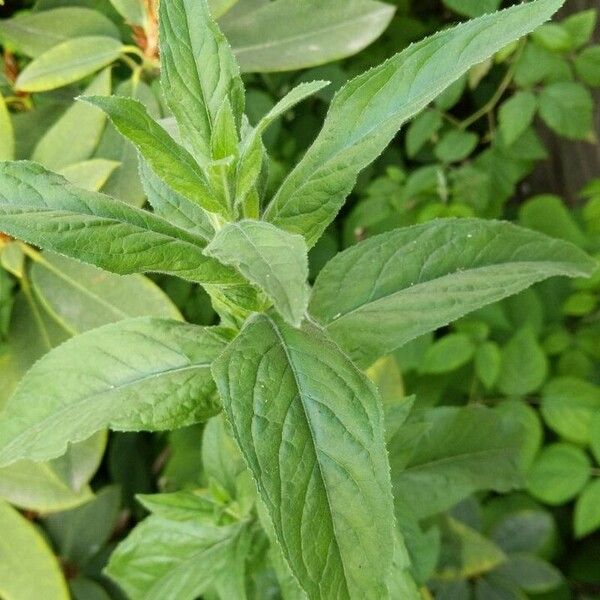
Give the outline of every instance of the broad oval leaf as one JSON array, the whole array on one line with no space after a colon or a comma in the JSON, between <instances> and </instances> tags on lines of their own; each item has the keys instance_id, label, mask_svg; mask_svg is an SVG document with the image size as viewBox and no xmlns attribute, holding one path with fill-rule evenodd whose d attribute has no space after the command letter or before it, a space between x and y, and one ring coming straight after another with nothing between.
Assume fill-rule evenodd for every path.
<instances>
[{"instance_id":1,"label":"broad oval leaf","mask_svg":"<svg viewBox=\"0 0 600 600\"><path fill-rule=\"evenodd\" d=\"M53 600L69 600L69 592L58 561L42 536L33 524L6 503L0 500L0 528L4 540L8 541L0 547L0 596L12 600L30 600L34 598L45 598Z\"/></svg>"},{"instance_id":2,"label":"broad oval leaf","mask_svg":"<svg viewBox=\"0 0 600 600\"><path fill-rule=\"evenodd\" d=\"M165 293L151 280L142 275L119 276L99 269L55 254L43 252L32 266L30 275L32 285L38 298L48 312L71 334L77 334L113 322L129 318L147 316L167 318L181 320L181 314Z\"/></svg>"},{"instance_id":3,"label":"broad oval leaf","mask_svg":"<svg viewBox=\"0 0 600 600\"><path fill-rule=\"evenodd\" d=\"M61 177L32 162L0 162L0 230L23 240L119 274L128 274L140 272L160 272L170 274L201 283L230 284L242 284L243 280L235 271L204 255L202 251L205 241L189 232L178 228L149 212L135 208L108 196L76 188Z\"/></svg>"},{"instance_id":4,"label":"broad oval leaf","mask_svg":"<svg viewBox=\"0 0 600 600\"><path fill-rule=\"evenodd\" d=\"M244 90L237 65L227 41L212 18L206 0L173 0L160 4L161 84L166 101L176 118L184 141L193 151L198 159L209 159L212 135L217 114L226 101L230 102L235 117L238 124L244 107Z\"/></svg>"},{"instance_id":5,"label":"broad oval leaf","mask_svg":"<svg viewBox=\"0 0 600 600\"><path fill-rule=\"evenodd\" d=\"M413 45L382 64L347 83L335 96L320 134L299 163L288 176L267 208L265 218L281 228L304 235L310 248L335 217L353 187L358 173L379 155L405 122L425 107L472 66L481 62L512 41L529 32L546 20L563 4L564 0L536 0L529 3L472 21L442 32Z\"/></svg>"},{"instance_id":6,"label":"broad oval leaf","mask_svg":"<svg viewBox=\"0 0 600 600\"><path fill-rule=\"evenodd\" d=\"M278 311L288 323L299 327L307 308L309 299L308 274L308 258L306 244L301 236L290 234L267 223L259 221L244 220L239 222L228 224L218 231L213 239L205 249L205 253L226 264L234 267L253 284L257 285L273 302Z\"/></svg>"},{"instance_id":7,"label":"broad oval leaf","mask_svg":"<svg viewBox=\"0 0 600 600\"><path fill-rule=\"evenodd\" d=\"M323 2L312 0L301 2L293 0L279 0L275 2L262 3L241 15L225 15L221 24L243 72L261 72L293 70L326 63L357 53L375 40L387 27L394 14L394 7L388 4L371 0L330 0Z\"/></svg>"},{"instance_id":8,"label":"broad oval leaf","mask_svg":"<svg viewBox=\"0 0 600 600\"><path fill-rule=\"evenodd\" d=\"M91 36L71 39L51 48L30 63L20 74L15 84L17 90L25 92L38 92L50 90L67 85L95 72L115 61L121 55L123 46L121 42L111 37L103 36Z\"/></svg>"},{"instance_id":9,"label":"broad oval leaf","mask_svg":"<svg viewBox=\"0 0 600 600\"><path fill-rule=\"evenodd\" d=\"M69 443L79 441L104 428L127 431L174 429L205 420L220 411L210 370L211 363L222 351L228 340L228 332L220 328L204 328L179 322L149 318L123 320L85 333L66 342L46 355L26 374L0 414L0 465L6 465L20 459L47 460L61 455Z\"/></svg>"},{"instance_id":10,"label":"broad oval leaf","mask_svg":"<svg viewBox=\"0 0 600 600\"><path fill-rule=\"evenodd\" d=\"M0 36L4 43L10 43L11 47L19 52L31 57L36 57L53 47L70 39L89 36L104 36L119 39L120 35L116 25L98 10L76 6L63 6L52 9L18 14L15 18L0 20Z\"/></svg>"},{"instance_id":11,"label":"broad oval leaf","mask_svg":"<svg viewBox=\"0 0 600 600\"><path fill-rule=\"evenodd\" d=\"M373 237L341 253L328 263L316 279L310 310L342 347L362 364L366 365L428 331L432 331L472 311L523 290L548 277L560 275L575 277L589 276L597 264L576 246L504 222L473 219L447 219L393 231Z\"/></svg>"},{"instance_id":12,"label":"broad oval leaf","mask_svg":"<svg viewBox=\"0 0 600 600\"><path fill-rule=\"evenodd\" d=\"M392 563L394 523L388 461L385 449L383 414L374 386L321 330L307 323L300 331L266 315L257 315L249 320L242 332L214 363L213 370L225 411L238 444L257 483L259 492L272 522L278 542L291 568L310 598L387 598L385 581Z\"/></svg>"}]
</instances>

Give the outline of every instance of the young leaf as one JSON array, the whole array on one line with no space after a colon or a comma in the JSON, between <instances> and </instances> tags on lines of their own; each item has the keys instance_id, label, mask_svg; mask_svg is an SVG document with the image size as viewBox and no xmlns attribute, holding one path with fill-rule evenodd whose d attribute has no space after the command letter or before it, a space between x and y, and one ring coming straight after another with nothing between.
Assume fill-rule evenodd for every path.
<instances>
[{"instance_id":1,"label":"young leaf","mask_svg":"<svg viewBox=\"0 0 600 600\"><path fill-rule=\"evenodd\" d=\"M234 435L253 474L286 560L310 598L327 599L337 597L383 598L387 596L385 580L391 566L394 527L388 463L385 450L383 415L374 386L318 328L307 324L299 331L265 315L257 315L249 320L242 332L213 365L213 373Z\"/></svg>"},{"instance_id":2,"label":"young leaf","mask_svg":"<svg viewBox=\"0 0 600 600\"><path fill-rule=\"evenodd\" d=\"M265 2L241 15L226 15L221 24L226 35L232 45L236 57L243 72L263 72L292 70L334 61L359 52L381 35L393 17L394 7L388 4L371 0L329 0L325 3L314 0L299 2L292 0L278 0L278 2Z\"/></svg>"},{"instance_id":3,"label":"young leaf","mask_svg":"<svg viewBox=\"0 0 600 600\"><path fill-rule=\"evenodd\" d=\"M161 84L167 103L177 120L183 140L201 162L209 160L211 143L217 113L225 102L229 101L235 119L238 124L244 108L244 91L237 64L228 43L211 16L206 0L173 0L160 3L160 16Z\"/></svg>"},{"instance_id":4,"label":"young leaf","mask_svg":"<svg viewBox=\"0 0 600 600\"><path fill-rule=\"evenodd\" d=\"M196 204L175 191L156 175L144 160L140 158L139 165L140 178L149 203L157 214L177 227L184 229L198 236L207 242L214 236L214 229L206 212Z\"/></svg>"},{"instance_id":5,"label":"young leaf","mask_svg":"<svg viewBox=\"0 0 600 600\"><path fill-rule=\"evenodd\" d=\"M251 538L251 532L247 525L235 524L225 527L217 527L191 521L180 521L168 520L158 516L150 516L137 526L133 531L113 552L106 570L107 574L123 588L131 600L194 600L214 585L220 577L232 577L232 564L240 550L246 555Z\"/></svg>"},{"instance_id":6,"label":"young leaf","mask_svg":"<svg viewBox=\"0 0 600 600\"><path fill-rule=\"evenodd\" d=\"M377 67L352 80L339 91L332 103L322 131L304 157L288 176L267 208L265 218L281 228L304 235L311 248L336 215L354 185L358 173L378 156L405 122L421 110L472 66L481 62L512 41L527 33L546 20L562 5L563 0L538 0L469 22L439 33L414 45Z\"/></svg>"},{"instance_id":7,"label":"young leaf","mask_svg":"<svg viewBox=\"0 0 600 600\"><path fill-rule=\"evenodd\" d=\"M70 106L56 123L50 128L46 132L37 144L32 155L32 160L51 170L56 171L64 167L87 159L91 156L99 141L106 122L106 117L104 113L96 108L80 103L75 103ZM97 76L86 89L84 93L89 94L109 95L111 91L111 76L110 69L106 69Z\"/></svg>"},{"instance_id":8,"label":"young leaf","mask_svg":"<svg viewBox=\"0 0 600 600\"><path fill-rule=\"evenodd\" d=\"M173 139L148 113L143 104L131 98L89 96L81 99L105 111L118 131L135 145L149 165L160 178L175 191L198 204L209 212L222 213L224 208L210 189L205 175L201 168L190 153L176 143Z\"/></svg>"},{"instance_id":9,"label":"young leaf","mask_svg":"<svg viewBox=\"0 0 600 600\"><path fill-rule=\"evenodd\" d=\"M516 142L531 124L534 118L537 107L537 98L531 91L520 91L515 94L505 102L501 106L499 110L499 129L505 144L509 146Z\"/></svg>"},{"instance_id":10,"label":"young leaf","mask_svg":"<svg viewBox=\"0 0 600 600\"><path fill-rule=\"evenodd\" d=\"M59 456L65 451L68 443L80 441L105 428L126 431L174 429L206 420L220 411L210 370L211 362L221 353L228 341L228 335L223 329L199 327L178 322L151 318L140 318L121 321L79 335L53 350L36 363L23 379L0 415L0 465L6 465L20 459L45 460Z\"/></svg>"},{"instance_id":11,"label":"young leaf","mask_svg":"<svg viewBox=\"0 0 600 600\"><path fill-rule=\"evenodd\" d=\"M530 287L534 283L555 275L577 277L591 274L596 263L575 246L504 222L469 219L453 220L447 219L393 231L373 237L339 254L326 265L316 280L309 310L328 330L331 335L360 363L366 365L428 331L432 331L474 310Z\"/></svg>"},{"instance_id":12,"label":"young leaf","mask_svg":"<svg viewBox=\"0 0 600 600\"><path fill-rule=\"evenodd\" d=\"M5 540L11 541L0 546L0 596L14 600L29 600L33 598L46 598L54 600L69 600L68 586L63 577L58 561L34 525L5 502L0 501L0 529Z\"/></svg>"},{"instance_id":13,"label":"young leaf","mask_svg":"<svg viewBox=\"0 0 600 600\"><path fill-rule=\"evenodd\" d=\"M590 91L583 84L567 81L560 81L544 87L540 95L539 104L539 113L544 122L554 131L560 135L575 140L588 138L593 132L594 101Z\"/></svg>"},{"instance_id":14,"label":"young leaf","mask_svg":"<svg viewBox=\"0 0 600 600\"><path fill-rule=\"evenodd\" d=\"M17 90L25 92L41 92L61 87L78 80L99 70L113 62L121 55L123 47L121 42L111 37L101 36L92 36L71 39L51 48L30 63L20 74L15 84Z\"/></svg>"},{"instance_id":15,"label":"young leaf","mask_svg":"<svg viewBox=\"0 0 600 600\"><path fill-rule=\"evenodd\" d=\"M59 176L51 173L33 162L0 163L0 230L23 240L119 274L126 274L150 271L168 273L193 281L205 283L240 284L244 281L237 273L203 254L204 240L172 225L149 212L134 208L107 196L78 189Z\"/></svg>"},{"instance_id":16,"label":"young leaf","mask_svg":"<svg viewBox=\"0 0 600 600\"><path fill-rule=\"evenodd\" d=\"M205 253L225 264L235 267L250 282L258 286L273 302L278 311L288 323L299 327L307 308L309 299L308 276L308 260L306 244L301 236L290 234L267 223L259 221L245 220L228 224L219 231L205 249Z\"/></svg>"}]
</instances>

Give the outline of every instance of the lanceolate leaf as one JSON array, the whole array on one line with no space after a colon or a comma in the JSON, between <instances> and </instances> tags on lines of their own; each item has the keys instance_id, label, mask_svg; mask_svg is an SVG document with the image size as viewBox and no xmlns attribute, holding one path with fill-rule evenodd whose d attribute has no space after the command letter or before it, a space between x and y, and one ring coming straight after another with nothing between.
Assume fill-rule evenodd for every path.
<instances>
[{"instance_id":1,"label":"lanceolate leaf","mask_svg":"<svg viewBox=\"0 0 600 600\"><path fill-rule=\"evenodd\" d=\"M265 315L258 315L250 320L239 336L214 363L213 372L233 433L253 474L285 557L310 598L387 598L385 581L392 562L394 526L388 464L384 442L383 414L374 386L318 328L307 324L299 331Z\"/></svg>"},{"instance_id":2,"label":"lanceolate leaf","mask_svg":"<svg viewBox=\"0 0 600 600\"><path fill-rule=\"evenodd\" d=\"M135 145L149 165L160 178L177 192L195 202L205 209L212 212L222 212L224 208L220 204L215 194L211 192L208 182L202 170L190 153L176 143L170 135L150 116L142 103L131 98L89 96L82 99L91 104L99 107L107 113L118 131Z\"/></svg>"},{"instance_id":3,"label":"lanceolate leaf","mask_svg":"<svg viewBox=\"0 0 600 600\"><path fill-rule=\"evenodd\" d=\"M258 3L256 7L241 14L237 9L244 10L245 1L241 1L233 12L222 19L222 27L233 48L234 52L242 70L246 72L285 71L331 62L358 52L375 40L386 28L394 13L394 7L386 3L369 0L330 0L323 2L316 0L282 0Z\"/></svg>"},{"instance_id":4,"label":"lanceolate leaf","mask_svg":"<svg viewBox=\"0 0 600 600\"><path fill-rule=\"evenodd\" d=\"M267 223L259 221L245 220L228 224L218 232L205 250L207 254L216 258L225 264L236 267L244 277L264 291L272 300L279 313L292 325L299 326L308 305L309 291L307 282L308 274L308 260L306 244L301 236L290 234Z\"/></svg>"},{"instance_id":5,"label":"lanceolate leaf","mask_svg":"<svg viewBox=\"0 0 600 600\"><path fill-rule=\"evenodd\" d=\"M518 292L548 277L562 275L577 277L591 275L596 263L575 246L504 222L469 219L436 221L375 236L341 253L326 265L315 282L310 311L353 358L366 365L424 333L441 327L469 312Z\"/></svg>"},{"instance_id":6,"label":"lanceolate leaf","mask_svg":"<svg viewBox=\"0 0 600 600\"><path fill-rule=\"evenodd\" d=\"M211 16L206 0L172 0L160 3L161 75L161 84L168 104L176 118L183 138L199 160L210 158L210 142L217 113L225 101L229 100L238 124L244 107L244 91L238 68L229 45Z\"/></svg>"},{"instance_id":7,"label":"lanceolate leaf","mask_svg":"<svg viewBox=\"0 0 600 600\"><path fill-rule=\"evenodd\" d=\"M223 350L228 340L227 332L218 328L204 328L173 321L148 318L121 321L93 330L71 339L45 356L28 372L0 414L0 465L6 465L20 459L44 460L60 456L70 442L80 441L105 428L126 431L174 429L208 419L220 411L210 370L211 363Z\"/></svg>"},{"instance_id":8,"label":"lanceolate leaf","mask_svg":"<svg viewBox=\"0 0 600 600\"><path fill-rule=\"evenodd\" d=\"M313 245L336 215L354 185L358 173L378 156L405 122L421 110L472 66L481 62L512 41L529 32L546 20L561 6L564 0L536 0L536 1L477 19L443 32L414 45L377 67L352 80L342 88L333 101L321 133L304 157L283 183L266 211L266 219L280 227L304 235L309 246Z\"/></svg>"},{"instance_id":9,"label":"lanceolate leaf","mask_svg":"<svg viewBox=\"0 0 600 600\"><path fill-rule=\"evenodd\" d=\"M78 189L63 178L47 171L34 162L0 163L0 230L23 240L119 274L153 271L167 273L201 283L242 284L242 279L235 271L202 254L203 239L176 227L149 212L132 207L105 195Z\"/></svg>"},{"instance_id":10,"label":"lanceolate leaf","mask_svg":"<svg viewBox=\"0 0 600 600\"><path fill-rule=\"evenodd\" d=\"M101 36L91 36L71 39L53 47L30 63L20 74L15 85L18 90L28 92L39 92L49 90L67 85L95 72L113 62L121 55L123 47L121 42L111 37Z\"/></svg>"}]
</instances>

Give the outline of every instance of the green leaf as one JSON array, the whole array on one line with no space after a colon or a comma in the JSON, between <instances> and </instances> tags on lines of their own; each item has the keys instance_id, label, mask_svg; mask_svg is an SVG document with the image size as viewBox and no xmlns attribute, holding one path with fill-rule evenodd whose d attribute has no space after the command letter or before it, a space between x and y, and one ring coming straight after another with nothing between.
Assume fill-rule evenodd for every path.
<instances>
[{"instance_id":1,"label":"green leaf","mask_svg":"<svg viewBox=\"0 0 600 600\"><path fill-rule=\"evenodd\" d=\"M10 114L6 105L4 98L0 92L0 160L10 160L14 159L15 151L15 144L14 131Z\"/></svg>"},{"instance_id":2,"label":"green leaf","mask_svg":"<svg viewBox=\"0 0 600 600\"><path fill-rule=\"evenodd\" d=\"M544 352L537 340L531 326L525 326L517 331L502 349L502 359L500 372L497 385L502 392L508 396L524 396L537 390L544 382L548 373L548 361Z\"/></svg>"},{"instance_id":3,"label":"green leaf","mask_svg":"<svg viewBox=\"0 0 600 600\"><path fill-rule=\"evenodd\" d=\"M259 221L244 220L239 222L228 224L217 232L214 238L205 249L205 253L228 265L235 267L244 277L264 291L273 302L275 307L287 322L295 326L299 326L306 312L310 292L307 284L308 272L308 261L306 244L301 236L290 234L267 223Z\"/></svg>"},{"instance_id":4,"label":"green leaf","mask_svg":"<svg viewBox=\"0 0 600 600\"><path fill-rule=\"evenodd\" d=\"M550 505L561 505L575 497L584 487L590 478L591 472L590 462L585 452L576 446L566 443L554 443L545 447L539 455L528 474L527 489L534 497Z\"/></svg>"},{"instance_id":5,"label":"green leaf","mask_svg":"<svg viewBox=\"0 0 600 600\"><path fill-rule=\"evenodd\" d=\"M241 550L244 555L251 540L249 528L243 524L235 524L225 527L216 527L190 521L174 521L151 515L138 525L128 537L113 552L106 570L107 574L123 588L131 600L193 600L212 587L220 577L232 577L231 562Z\"/></svg>"},{"instance_id":6,"label":"green leaf","mask_svg":"<svg viewBox=\"0 0 600 600\"><path fill-rule=\"evenodd\" d=\"M113 532L119 513L121 501L121 494L118 486L114 485L100 490L94 498L82 505L72 510L54 514L44 518L44 524L60 556L74 564L83 567L108 540Z\"/></svg>"},{"instance_id":7,"label":"green leaf","mask_svg":"<svg viewBox=\"0 0 600 600\"><path fill-rule=\"evenodd\" d=\"M165 293L149 279L141 275L119 276L45 251L31 267L31 282L38 298L48 312L70 333L74 335L106 324L129 318L147 316L177 319L182 319L181 314Z\"/></svg>"},{"instance_id":8,"label":"green leaf","mask_svg":"<svg viewBox=\"0 0 600 600\"><path fill-rule=\"evenodd\" d=\"M139 168L141 181L149 203L157 214L177 227L184 229L200 237L207 242L214 236L214 229L206 212L197 205L173 190L156 175L144 160L140 160Z\"/></svg>"},{"instance_id":9,"label":"green leaf","mask_svg":"<svg viewBox=\"0 0 600 600\"><path fill-rule=\"evenodd\" d=\"M589 42L595 30L597 19L597 10L592 8L587 10L581 11L571 15L561 22L562 27L569 32L573 46L578 49Z\"/></svg>"},{"instance_id":10,"label":"green leaf","mask_svg":"<svg viewBox=\"0 0 600 600\"><path fill-rule=\"evenodd\" d=\"M551 381L545 386L542 397L541 412L545 422L551 429L568 441L585 445L590 443L592 439L591 423L594 415L600 412L600 388L590 382L572 377L561 377Z\"/></svg>"},{"instance_id":11,"label":"green leaf","mask_svg":"<svg viewBox=\"0 0 600 600\"><path fill-rule=\"evenodd\" d=\"M541 232L553 237L563 239L584 248L587 244L586 236L567 208L562 198L549 194L543 194L532 198L523 203L519 210L519 223L524 226Z\"/></svg>"},{"instance_id":12,"label":"green leaf","mask_svg":"<svg viewBox=\"0 0 600 600\"><path fill-rule=\"evenodd\" d=\"M116 39L120 38L119 30L114 23L99 11L88 8L73 6L61 6L53 9L19 14L13 18L0 20L0 38L21 54L33 57L37 57L51 48L59 44L74 38L90 36L104 36Z\"/></svg>"},{"instance_id":13,"label":"green leaf","mask_svg":"<svg viewBox=\"0 0 600 600\"><path fill-rule=\"evenodd\" d=\"M584 82L591 86L600 87L600 45L595 45L583 50L575 59L575 68L578 75Z\"/></svg>"},{"instance_id":14,"label":"green leaf","mask_svg":"<svg viewBox=\"0 0 600 600\"><path fill-rule=\"evenodd\" d=\"M106 117L104 113L96 108L77 102L68 108L58 121L50 128L46 132L37 144L32 155L32 160L41 164L48 169L56 171L62 168L89 158L97 146L106 123ZM109 95L111 91L111 78L110 69L104 69L90 84L85 90L84 94L92 94Z\"/></svg>"},{"instance_id":15,"label":"green leaf","mask_svg":"<svg viewBox=\"0 0 600 600\"><path fill-rule=\"evenodd\" d=\"M226 15L220 24L232 46L237 60L243 72L261 72L294 70L331 62L359 52L383 33L393 16L395 8L388 4L371 0L330 0L325 3L314 0L299 2L292 0L279 0L273 3L261 3L241 16Z\"/></svg>"},{"instance_id":16,"label":"green leaf","mask_svg":"<svg viewBox=\"0 0 600 600\"><path fill-rule=\"evenodd\" d=\"M67 453L63 457L47 462L20 461L0 469L0 497L21 508L46 513L70 509L87 501L93 497L91 489L87 484L97 470L103 455L106 443L106 432L100 432L87 440L69 446Z\"/></svg>"},{"instance_id":17,"label":"green leaf","mask_svg":"<svg viewBox=\"0 0 600 600\"><path fill-rule=\"evenodd\" d=\"M333 101L321 132L304 157L285 180L266 210L265 218L281 228L304 235L310 248L331 222L354 186L358 173L375 159L388 144L402 125L421 110L472 66L481 62L509 43L525 34L550 17L562 5L562 0L537 0L439 33L410 47L382 64L352 80L339 91Z\"/></svg>"},{"instance_id":18,"label":"green leaf","mask_svg":"<svg viewBox=\"0 0 600 600\"><path fill-rule=\"evenodd\" d=\"M594 103L590 91L581 84L567 81L561 81L544 87L539 97L539 113L544 122L554 131L560 135L575 140L588 139L593 130L593 115Z\"/></svg>"},{"instance_id":19,"label":"green leaf","mask_svg":"<svg viewBox=\"0 0 600 600\"><path fill-rule=\"evenodd\" d=\"M81 99L105 111L118 131L135 145L154 172L175 191L209 211L218 213L223 212L224 208L210 188L204 172L190 153L176 143L173 139L148 113L144 105L133 98L89 96Z\"/></svg>"},{"instance_id":20,"label":"green leaf","mask_svg":"<svg viewBox=\"0 0 600 600\"><path fill-rule=\"evenodd\" d=\"M142 0L110 0L111 3L128 24L135 25L144 25L146 18L144 7Z\"/></svg>"},{"instance_id":21,"label":"green leaf","mask_svg":"<svg viewBox=\"0 0 600 600\"><path fill-rule=\"evenodd\" d=\"M58 561L35 526L4 502L0 500L0 529L5 540L11 542L3 544L0 548L0 595L11 600L30 600L34 598L46 598L50 600L69 600L69 595L67 585L63 577Z\"/></svg>"},{"instance_id":22,"label":"green leaf","mask_svg":"<svg viewBox=\"0 0 600 600\"><path fill-rule=\"evenodd\" d=\"M475 352L475 346L471 339L467 335L460 333L453 333L443 337L428 348L423 359L423 363L420 368L420 373L431 374L435 374L446 373L459 368L471 360Z\"/></svg>"},{"instance_id":23,"label":"green leaf","mask_svg":"<svg viewBox=\"0 0 600 600\"><path fill-rule=\"evenodd\" d=\"M490 341L484 343L477 348L475 356L475 369L478 377L487 389L491 389L496 382L500 373L502 357L499 346L494 341Z\"/></svg>"},{"instance_id":24,"label":"green leaf","mask_svg":"<svg viewBox=\"0 0 600 600\"><path fill-rule=\"evenodd\" d=\"M554 23L548 23L541 26L532 33L532 39L541 46L553 52L567 52L573 48L573 40L568 30L563 27L562 24Z\"/></svg>"},{"instance_id":25,"label":"green leaf","mask_svg":"<svg viewBox=\"0 0 600 600\"><path fill-rule=\"evenodd\" d=\"M600 480L594 480L585 487L577 501L575 508L574 523L575 533L578 538L583 537L597 530L600 526Z\"/></svg>"},{"instance_id":26,"label":"green leaf","mask_svg":"<svg viewBox=\"0 0 600 600\"><path fill-rule=\"evenodd\" d=\"M29 371L5 406L0 418L0 464L5 465L20 459L45 460L61 455L69 442L77 442L104 428L126 431L174 429L205 420L220 411L209 367L227 343L227 335L222 329L197 327L179 322L149 318L123 320L79 335L50 352Z\"/></svg>"},{"instance_id":27,"label":"green leaf","mask_svg":"<svg viewBox=\"0 0 600 600\"><path fill-rule=\"evenodd\" d=\"M122 52L122 43L114 38L103 36L87 36L68 40L48 50L35 59L21 72L15 84L17 90L25 92L38 92L50 90L61 87L79 80L103 68L119 58Z\"/></svg>"},{"instance_id":28,"label":"green leaf","mask_svg":"<svg viewBox=\"0 0 600 600\"><path fill-rule=\"evenodd\" d=\"M512 554L505 563L499 566L496 574L516 585L521 589L532 594L539 594L550 591L559 586L563 580L561 573L557 568L544 560L535 556L527 554Z\"/></svg>"},{"instance_id":29,"label":"green leaf","mask_svg":"<svg viewBox=\"0 0 600 600\"><path fill-rule=\"evenodd\" d=\"M499 130L505 144L510 146L519 139L532 123L534 119L537 108L537 97L531 91L519 91L512 96L500 106L498 118L499 118Z\"/></svg>"},{"instance_id":30,"label":"green leaf","mask_svg":"<svg viewBox=\"0 0 600 600\"><path fill-rule=\"evenodd\" d=\"M172 0L160 4L160 16L161 84L166 101L176 118L183 139L199 161L210 159L211 140L217 114L224 102L229 101L238 124L244 108L244 91L238 68L229 45L211 16L206 0Z\"/></svg>"},{"instance_id":31,"label":"green leaf","mask_svg":"<svg viewBox=\"0 0 600 600\"><path fill-rule=\"evenodd\" d=\"M491 490L506 492L520 485L522 477L518 463L524 436L524 431L519 421L497 411L480 407L451 408L445 407L424 412L399 431L389 446L395 502L410 509L417 518L425 518L450 508L476 491ZM396 461L396 455L406 447L406 438L411 435L410 426L423 425L422 433L406 465L404 460Z\"/></svg>"},{"instance_id":32,"label":"green leaf","mask_svg":"<svg viewBox=\"0 0 600 600\"><path fill-rule=\"evenodd\" d=\"M384 582L391 565L393 550L393 515L388 463L385 450L383 415L374 386L319 329L307 323L300 331L264 315L257 315L249 320L239 336L214 363L213 372L233 433L252 472L284 555L298 580L311 598L353 597L380 598L387 596Z\"/></svg>"},{"instance_id":33,"label":"green leaf","mask_svg":"<svg viewBox=\"0 0 600 600\"><path fill-rule=\"evenodd\" d=\"M411 122L407 130L406 139L406 148L408 156L414 158L423 147L427 141L431 140L443 125L443 118L440 112L433 110L427 110L422 113Z\"/></svg>"},{"instance_id":34,"label":"green leaf","mask_svg":"<svg viewBox=\"0 0 600 600\"><path fill-rule=\"evenodd\" d=\"M146 211L134 208L107 196L78 189L59 176L51 173L33 162L0 163L0 229L18 238L119 274L126 274L148 271L168 273L193 281L207 283L239 284L243 282L236 272L225 267L202 253L203 239L176 227Z\"/></svg>"},{"instance_id":35,"label":"green leaf","mask_svg":"<svg viewBox=\"0 0 600 600\"><path fill-rule=\"evenodd\" d=\"M520 553L537 554L550 544L555 534L555 526L552 515L544 510L533 508L522 508L502 519L491 529L490 538L503 549L504 553L511 554Z\"/></svg>"},{"instance_id":36,"label":"green leaf","mask_svg":"<svg viewBox=\"0 0 600 600\"><path fill-rule=\"evenodd\" d=\"M113 172L120 166L119 162L98 158L75 163L59 170L58 173L75 186L90 191L99 191L104 185L110 177Z\"/></svg>"},{"instance_id":37,"label":"green leaf","mask_svg":"<svg viewBox=\"0 0 600 600\"><path fill-rule=\"evenodd\" d=\"M595 262L574 246L503 222L468 219L434 221L426 224L393 231L370 238L340 253L325 266L316 279L309 310L353 358L366 365L417 337L444 325L472 311L525 289L534 283L555 275L581 276L592 273Z\"/></svg>"},{"instance_id":38,"label":"green leaf","mask_svg":"<svg viewBox=\"0 0 600 600\"><path fill-rule=\"evenodd\" d=\"M441 138L435 148L435 155L441 162L446 163L458 162L464 160L473 152L477 145L479 139L476 133L456 129L452 129Z\"/></svg>"}]
</instances>

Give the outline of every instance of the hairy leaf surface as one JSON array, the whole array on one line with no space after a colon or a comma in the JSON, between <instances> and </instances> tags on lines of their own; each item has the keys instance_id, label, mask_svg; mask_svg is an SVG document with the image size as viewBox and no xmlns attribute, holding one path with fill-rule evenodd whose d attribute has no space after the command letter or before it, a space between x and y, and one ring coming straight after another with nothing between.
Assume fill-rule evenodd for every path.
<instances>
[{"instance_id":1,"label":"hairy leaf surface","mask_svg":"<svg viewBox=\"0 0 600 600\"><path fill-rule=\"evenodd\" d=\"M472 66L481 62L512 41L529 32L546 20L561 6L564 0L536 0L536 1L477 19L440 33L411 46L389 60L352 80L341 89L332 103L322 130L304 157L285 180L266 211L266 219L284 229L304 235L310 248L314 244L335 216L353 187L358 173L378 156L405 122L425 107Z\"/></svg>"},{"instance_id":2,"label":"hairy leaf surface","mask_svg":"<svg viewBox=\"0 0 600 600\"><path fill-rule=\"evenodd\" d=\"M292 325L299 326L308 305L309 291L307 282L308 274L308 260L306 244L301 236L290 234L267 223L259 221L244 220L239 222L228 224L217 233L205 250L207 254L228 265L236 267L244 277L264 291L272 300L279 313Z\"/></svg>"},{"instance_id":3,"label":"hairy leaf surface","mask_svg":"<svg viewBox=\"0 0 600 600\"><path fill-rule=\"evenodd\" d=\"M161 85L167 102L178 122L182 138L193 151L199 160L210 158L210 144L217 113L227 99L230 103L238 123L244 108L244 91L238 68L227 40L211 17L206 0L172 0L160 4L161 74Z\"/></svg>"},{"instance_id":4,"label":"hairy leaf surface","mask_svg":"<svg viewBox=\"0 0 600 600\"><path fill-rule=\"evenodd\" d=\"M342 347L364 366L417 337L445 325L469 312L518 292L548 277L560 275L579 277L591 274L596 263L575 246L504 222L469 219L435 221L422 225L396 230L373 237L341 253L328 263L316 279L310 310Z\"/></svg>"},{"instance_id":5,"label":"hairy leaf surface","mask_svg":"<svg viewBox=\"0 0 600 600\"><path fill-rule=\"evenodd\" d=\"M142 272L163 272L201 283L241 283L243 279L233 270L202 254L203 239L176 227L149 212L132 207L105 195L79 189L33 162L0 163L0 230L23 240L119 274Z\"/></svg>"},{"instance_id":6,"label":"hairy leaf surface","mask_svg":"<svg viewBox=\"0 0 600 600\"><path fill-rule=\"evenodd\" d=\"M300 331L264 314L252 317L238 337L214 363L213 372L233 433L254 476L284 555L309 597L326 599L348 597L381 599L387 597L385 581L392 562L394 526L388 464L384 441L383 413L374 386L341 352L335 344L317 328L307 323Z\"/></svg>"},{"instance_id":7,"label":"hairy leaf surface","mask_svg":"<svg viewBox=\"0 0 600 600\"><path fill-rule=\"evenodd\" d=\"M126 431L174 429L205 420L218 413L220 409L210 371L211 364L228 342L228 334L221 328L204 328L173 321L147 318L120 321L82 334L55 349L38 361L23 379L0 415L0 464L8 464L20 459L45 460L61 455L69 442L77 442L104 428Z\"/></svg>"}]
</instances>

